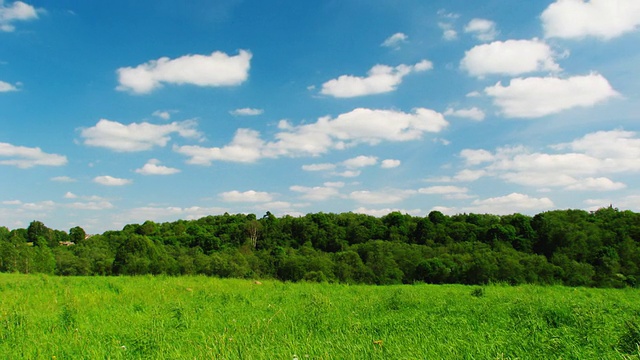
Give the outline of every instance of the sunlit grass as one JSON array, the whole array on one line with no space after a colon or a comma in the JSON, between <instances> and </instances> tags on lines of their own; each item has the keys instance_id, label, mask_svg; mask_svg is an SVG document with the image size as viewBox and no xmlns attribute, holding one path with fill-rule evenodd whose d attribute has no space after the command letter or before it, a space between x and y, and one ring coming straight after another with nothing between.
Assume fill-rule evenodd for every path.
<instances>
[{"instance_id":1,"label":"sunlit grass","mask_svg":"<svg viewBox=\"0 0 640 360\"><path fill-rule=\"evenodd\" d=\"M59 277L0 274L0 359L151 359L442 359L612 359L637 358L640 339L640 294L634 290L523 286L516 287L492 286L481 288L456 285L425 285L380 287L327 284L265 282L256 285L253 281L196 277Z\"/></svg>"}]
</instances>

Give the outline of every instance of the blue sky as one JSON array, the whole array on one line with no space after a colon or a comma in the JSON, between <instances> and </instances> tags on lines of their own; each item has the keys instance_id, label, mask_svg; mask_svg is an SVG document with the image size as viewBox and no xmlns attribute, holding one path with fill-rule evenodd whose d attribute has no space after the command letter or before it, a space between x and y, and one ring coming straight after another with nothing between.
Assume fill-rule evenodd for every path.
<instances>
[{"instance_id":1,"label":"blue sky","mask_svg":"<svg viewBox=\"0 0 640 360\"><path fill-rule=\"evenodd\" d=\"M640 212L640 3L636 0L578 0L398 1L382 0L298 1L78 1L0 1L0 226L25 227L34 219L63 231L77 225L94 234L149 220L161 222L228 213L302 215L312 212L358 212L380 216L396 210L422 217L434 209L447 213L533 214L554 209L594 209L610 205Z\"/></svg>"}]
</instances>

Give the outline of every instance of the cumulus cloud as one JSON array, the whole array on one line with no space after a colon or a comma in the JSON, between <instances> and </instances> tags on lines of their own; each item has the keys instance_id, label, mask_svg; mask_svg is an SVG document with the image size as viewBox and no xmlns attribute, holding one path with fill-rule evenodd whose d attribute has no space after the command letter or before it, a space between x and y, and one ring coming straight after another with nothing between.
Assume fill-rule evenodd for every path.
<instances>
[{"instance_id":1,"label":"cumulus cloud","mask_svg":"<svg viewBox=\"0 0 640 360\"><path fill-rule=\"evenodd\" d=\"M446 41L451 41L456 40L458 36L457 31L453 28L453 24L446 22L440 22L439 21L438 26L443 32L442 38Z\"/></svg>"},{"instance_id":2,"label":"cumulus cloud","mask_svg":"<svg viewBox=\"0 0 640 360\"><path fill-rule=\"evenodd\" d=\"M410 196L415 194L417 192L413 190L386 189L381 191L372 191L366 190L354 191L349 194L349 198L357 202L365 204L387 204L394 203L402 201Z\"/></svg>"},{"instance_id":3,"label":"cumulus cloud","mask_svg":"<svg viewBox=\"0 0 640 360\"><path fill-rule=\"evenodd\" d=\"M150 159L143 167L135 170L135 172L144 175L170 175L175 174L180 172L180 170L175 168L165 167L167 166L160 165L160 161L156 159Z\"/></svg>"},{"instance_id":4,"label":"cumulus cloud","mask_svg":"<svg viewBox=\"0 0 640 360\"><path fill-rule=\"evenodd\" d=\"M333 184L325 185L326 186L310 187L303 186L297 185L291 186L289 189L294 192L301 193L301 198L304 199L314 201L323 201L327 200L331 198L340 197L341 195L338 189L338 186L334 186Z\"/></svg>"},{"instance_id":5,"label":"cumulus cloud","mask_svg":"<svg viewBox=\"0 0 640 360\"><path fill-rule=\"evenodd\" d=\"M197 122L190 120L162 125L157 125L146 122L138 123L133 123L126 125L118 122L105 119L101 119L95 126L88 128L82 129L80 134L84 139L84 144L89 146L102 147L121 152L135 152L148 150L156 146L164 148L174 133L185 138L194 138L198 139L203 135L195 129Z\"/></svg>"},{"instance_id":6,"label":"cumulus cloud","mask_svg":"<svg viewBox=\"0 0 640 360\"><path fill-rule=\"evenodd\" d=\"M249 129L238 129L231 143L225 146L209 148L194 145L180 146L174 146L174 151L189 157L188 163L198 165L210 165L214 161L221 161L249 163L254 162L263 157L263 149L265 142L261 140L259 132Z\"/></svg>"},{"instance_id":7,"label":"cumulus cloud","mask_svg":"<svg viewBox=\"0 0 640 360\"><path fill-rule=\"evenodd\" d=\"M318 164L312 164L304 165L303 164L302 169L306 171L327 171L332 170L336 168L336 164L326 163L320 163Z\"/></svg>"},{"instance_id":8,"label":"cumulus cloud","mask_svg":"<svg viewBox=\"0 0 640 360\"><path fill-rule=\"evenodd\" d=\"M640 27L640 3L636 0L558 0L547 7L541 15L541 19L546 37L552 37L572 39L578 39L586 37L594 37L604 40L608 40L636 30Z\"/></svg>"},{"instance_id":9,"label":"cumulus cloud","mask_svg":"<svg viewBox=\"0 0 640 360\"><path fill-rule=\"evenodd\" d=\"M74 182L77 180L67 176L55 176L57 177L53 177L50 179L51 181L67 183Z\"/></svg>"},{"instance_id":10,"label":"cumulus cloud","mask_svg":"<svg viewBox=\"0 0 640 360\"><path fill-rule=\"evenodd\" d=\"M65 206L73 209L86 210L96 211L110 209L114 208L114 206L111 202L104 200L100 201L96 201L76 202L70 203Z\"/></svg>"},{"instance_id":11,"label":"cumulus cloud","mask_svg":"<svg viewBox=\"0 0 640 360\"><path fill-rule=\"evenodd\" d=\"M464 187L452 186L448 185L446 186L432 186L418 189L418 193L422 194L431 195L440 195L447 199L467 199L473 197L468 194L468 188Z\"/></svg>"},{"instance_id":12,"label":"cumulus cloud","mask_svg":"<svg viewBox=\"0 0 640 360\"><path fill-rule=\"evenodd\" d=\"M67 164L67 160L66 156L55 154L49 154L44 152L38 147L32 148L30 147L18 146L7 143L0 142L0 165L4 165L15 166L19 168L30 168L36 166L62 166Z\"/></svg>"},{"instance_id":13,"label":"cumulus cloud","mask_svg":"<svg viewBox=\"0 0 640 360\"><path fill-rule=\"evenodd\" d=\"M401 165L401 161L396 159L386 159L381 162L381 168L385 169L389 169L397 167Z\"/></svg>"},{"instance_id":14,"label":"cumulus cloud","mask_svg":"<svg viewBox=\"0 0 640 360\"><path fill-rule=\"evenodd\" d=\"M19 89L15 86L9 83L2 81L0 81L0 93L5 92L19 91L17 90Z\"/></svg>"},{"instance_id":15,"label":"cumulus cloud","mask_svg":"<svg viewBox=\"0 0 640 360\"><path fill-rule=\"evenodd\" d=\"M427 181L432 182L446 183L457 182L470 182L475 181L487 175L487 171L483 169L476 170L470 169L464 169L459 171L453 176L445 176L432 178L428 178Z\"/></svg>"},{"instance_id":16,"label":"cumulus cloud","mask_svg":"<svg viewBox=\"0 0 640 360\"><path fill-rule=\"evenodd\" d=\"M66 192L68 193L65 193L64 198L67 199L73 199L77 198L77 195L74 194L70 192Z\"/></svg>"},{"instance_id":17,"label":"cumulus cloud","mask_svg":"<svg viewBox=\"0 0 640 360\"><path fill-rule=\"evenodd\" d=\"M19 21L25 21L39 18L36 9L32 6L20 1L16 1L9 5L4 5L3 1L0 1L0 31L11 32L15 30L14 22Z\"/></svg>"},{"instance_id":18,"label":"cumulus cloud","mask_svg":"<svg viewBox=\"0 0 640 360\"><path fill-rule=\"evenodd\" d=\"M452 108L448 108L444 113L445 116L451 116L472 119L470 120L480 121L484 120L485 114L482 110L476 107L473 107L468 109L459 109L455 110Z\"/></svg>"},{"instance_id":19,"label":"cumulus cloud","mask_svg":"<svg viewBox=\"0 0 640 360\"><path fill-rule=\"evenodd\" d=\"M490 152L486 150L482 149L465 149L460 152L460 157L463 158L468 165L476 165L484 162L488 162L494 160L494 155Z\"/></svg>"},{"instance_id":20,"label":"cumulus cloud","mask_svg":"<svg viewBox=\"0 0 640 360\"><path fill-rule=\"evenodd\" d=\"M122 186L127 185L132 183L133 181L129 179L118 178L107 175L103 176L98 176L93 179L94 182L102 185L109 186Z\"/></svg>"},{"instance_id":21,"label":"cumulus cloud","mask_svg":"<svg viewBox=\"0 0 640 360\"><path fill-rule=\"evenodd\" d=\"M620 130L593 132L573 141L550 146L551 152L534 152L522 146L505 147L499 148L492 152L483 149L475 150L467 149L462 151L460 157L466 160L466 165L482 165L481 169L467 169L469 177L492 176L510 183L542 189L549 188L560 188L571 191L612 191L625 188L626 184L610 179L612 174L640 173L640 138L635 132Z\"/></svg>"},{"instance_id":22,"label":"cumulus cloud","mask_svg":"<svg viewBox=\"0 0 640 360\"><path fill-rule=\"evenodd\" d=\"M238 55L232 56L216 51L209 55L187 55L174 59L164 57L133 67L124 67L117 70L119 85L116 90L131 92L137 94L147 94L160 87L165 83L182 85L188 84L205 87L237 86L247 80L252 54L244 50L240 50Z\"/></svg>"},{"instance_id":23,"label":"cumulus cloud","mask_svg":"<svg viewBox=\"0 0 640 360\"><path fill-rule=\"evenodd\" d=\"M273 200L272 194L265 192L261 192L250 190L243 192L235 190L231 191L225 192L219 194L220 198L226 202L269 202Z\"/></svg>"},{"instance_id":24,"label":"cumulus cloud","mask_svg":"<svg viewBox=\"0 0 640 360\"><path fill-rule=\"evenodd\" d=\"M351 178L360 176L362 172L359 170L347 170L340 172L335 172L331 174L333 175L347 178Z\"/></svg>"},{"instance_id":25,"label":"cumulus cloud","mask_svg":"<svg viewBox=\"0 0 640 360\"><path fill-rule=\"evenodd\" d=\"M171 114L176 111L162 110L157 110L152 113L152 115L160 118L164 120L168 120L171 118Z\"/></svg>"},{"instance_id":26,"label":"cumulus cloud","mask_svg":"<svg viewBox=\"0 0 640 360\"><path fill-rule=\"evenodd\" d=\"M533 72L544 71L557 72L561 70L560 66L555 62L555 55L552 49L545 43L536 39L531 40L517 40L497 41L487 44L478 45L465 52L465 55L460 64L460 68L468 72L471 76L482 77L489 75L496 74L513 76Z\"/></svg>"},{"instance_id":27,"label":"cumulus cloud","mask_svg":"<svg viewBox=\"0 0 640 360\"><path fill-rule=\"evenodd\" d=\"M498 106L504 116L512 118L535 118L557 113L575 107L589 107L619 95L602 75L595 73L582 76L575 76L564 79L555 77L541 77L519 78L511 79L509 86L503 86L499 81L496 85L485 88L484 92L493 98L494 104Z\"/></svg>"},{"instance_id":28,"label":"cumulus cloud","mask_svg":"<svg viewBox=\"0 0 640 360\"><path fill-rule=\"evenodd\" d=\"M346 98L385 93L395 91L402 81L404 77L412 73L430 70L433 66L431 62L427 60L423 60L415 65L401 65L394 67L383 65L376 65L369 70L366 77L361 77L350 75L343 75L335 79L329 80L322 85L321 94L327 95L339 98Z\"/></svg>"},{"instance_id":29,"label":"cumulus cloud","mask_svg":"<svg viewBox=\"0 0 640 360\"><path fill-rule=\"evenodd\" d=\"M440 195L445 194L460 194L467 193L468 191L467 187L449 186L432 186L430 187L422 188L418 189L418 193L423 194L436 194Z\"/></svg>"},{"instance_id":30,"label":"cumulus cloud","mask_svg":"<svg viewBox=\"0 0 640 360\"><path fill-rule=\"evenodd\" d=\"M264 109L250 108L240 108L229 112L235 116L255 116L260 115L264 113Z\"/></svg>"},{"instance_id":31,"label":"cumulus cloud","mask_svg":"<svg viewBox=\"0 0 640 360\"><path fill-rule=\"evenodd\" d=\"M474 18L466 25L464 29L465 33L471 33L477 39L481 41L490 41L494 40L498 33L495 22L485 19L478 18Z\"/></svg>"},{"instance_id":32,"label":"cumulus cloud","mask_svg":"<svg viewBox=\"0 0 640 360\"><path fill-rule=\"evenodd\" d=\"M380 45L384 47L399 48L400 44L407 42L408 38L406 34L399 32L392 35L385 40L385 41Z\"/></svg>"},{"instance_id":33,"label":"cumulus cloud","mask_svg":"<svg viewBox=\"0 0 640 360\"><path fill-rule=\"evenodd\" d=\"M348 159L342 162L342 165L349 168L358 168L376 165L378 160L377 158L378 157L361 155L356 157Z\"/></svg>"},{"instance_id":34,"label":"cumulus cloud","mask_svg":"<svg viewBox=\"0 0 640 360\"><path fill-rule=\"evenodd\" d=\"M503 196L484 199L478 199L473 201L471 206L464 209L468 212L479 213L486 213L498 215L504 215L521 212L529 213L533 212L537 212L550 209L554 207L554 204L552 200L546 197L540 198L531 197L525 194L517 193L513 193Z\"/></svg>"},{"instance_id":35,"label":"cumulus cloud","mask_svg":"<svg viewBox=\"0 0 640 360\"><path fill-rule=\"evenodd\" d=\"M335 118L323 117L312 123L295 126L290 124L280 127L280 131L274 135L275 139L267 142L261 139L258 131L247 129L239 129L231 143L225 146L209 148L198 146L174 146L175 151L191 158L187 161L192 164L209 165L214 161L253 162L263 158L310 156L318 156L334 149L340 150L361 144L376 145L383 141L396 142L418 140L427 132L436 133L442 131L448 124L443 115L430 109L418 108L409 113L391 110L376 110L359 108L350 112L342 114Z\"/></svg>"},{"instance_id":36,"label":"cumulus cloud","mask_svg":"<svg viewBox=\"0 0 640 360\"><path fill-rule=\"evenodd\" d=\"M579 191L612 191L621 189L626 188L626 184L619 182L615 182L608 178L604 177L592 178L594 177L589 177L573 183L565 188L566 190Z\"/></svg>"}]
</instances>

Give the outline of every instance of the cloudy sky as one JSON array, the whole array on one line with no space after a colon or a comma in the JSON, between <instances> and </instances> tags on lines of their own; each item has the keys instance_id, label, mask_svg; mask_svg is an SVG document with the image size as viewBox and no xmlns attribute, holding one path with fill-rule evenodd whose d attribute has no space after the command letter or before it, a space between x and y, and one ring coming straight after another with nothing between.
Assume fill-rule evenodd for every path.
<instances>
[{"instance_id":1,"label":"cloudy sky","mask_svg":"<svg viewBox=\"0 0 640 360\"><path fill-rule=\"evenodd\" d=\"M533 214L551 209L616 207L640 212L640 0L543 0L427 1L354 0L314 1L202 0L0 1L0 226L25 227L34 219L62 231L78 225L93 234L148 220L163 222L225 213L266 213L300 215L312 212L354 212L382 215L394 210L422 216L433 210L455 213Z\"/></svg>"}]
</instances>

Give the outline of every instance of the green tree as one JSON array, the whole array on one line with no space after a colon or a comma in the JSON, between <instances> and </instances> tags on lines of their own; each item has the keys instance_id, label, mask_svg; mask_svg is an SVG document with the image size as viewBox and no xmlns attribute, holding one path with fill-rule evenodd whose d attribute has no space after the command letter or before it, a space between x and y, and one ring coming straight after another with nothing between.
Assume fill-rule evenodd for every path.
<instances>
[{"instance_id":1,"label":"green tree","mask_svg":"<svg viewBox=\"0 0 640 360\"><path fill-rule=\"evenodd\" d=\"M84 241L86 237L86 233L84 229L79 226L78 226L71 228L69 231L69 235L70 241L76 243L74 244L79 244L83 242Z\"/></svg>"}]
</instances>

